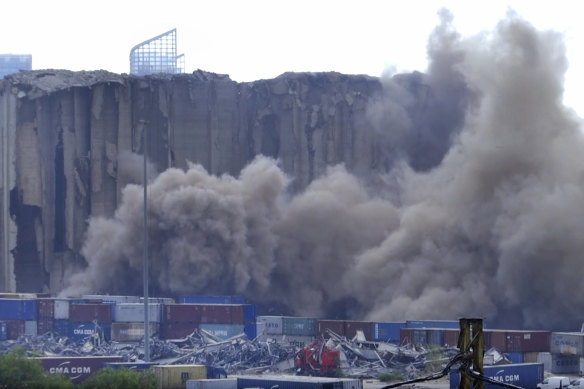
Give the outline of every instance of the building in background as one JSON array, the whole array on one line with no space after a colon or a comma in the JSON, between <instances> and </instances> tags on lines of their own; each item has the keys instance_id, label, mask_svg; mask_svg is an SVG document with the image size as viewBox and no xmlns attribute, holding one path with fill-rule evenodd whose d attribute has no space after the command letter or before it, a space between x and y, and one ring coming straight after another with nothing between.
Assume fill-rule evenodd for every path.
<instances>
[{"instance_id":1,"label":"building in background","mask_svg":"<svg viewBox=\"0 0 584 389\"><path fill-rule=\"evenodd\" d=\"M21 70L32 70L32 55L26 54L0 54L0 79L7 75L19 72Z\"/></svg>"},{"instance_id":2,"label":"building in background","mask_svg":"<svg viewBox=\"0 0 584 389\"><path fill-rule=\"evenodd\" d=\"M177 56L177 49L176 28L141 43L133 47L130 52L130 74L135 75L143 75L161 73L168 73L175 74L184 72L184 55Z\"/></svg>"}]
</instances>

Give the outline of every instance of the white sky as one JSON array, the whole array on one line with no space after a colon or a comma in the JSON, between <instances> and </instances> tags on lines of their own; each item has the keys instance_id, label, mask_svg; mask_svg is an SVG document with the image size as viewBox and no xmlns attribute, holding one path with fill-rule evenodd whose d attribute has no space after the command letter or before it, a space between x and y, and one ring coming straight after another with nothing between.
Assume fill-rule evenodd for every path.
<instances>
[{"instance_id":1,"label":"white sky","mask_svg":"<svg viewBox=\"0 0 584 389\"><path fill-rule=\"evenodd\" d=\"M549 2L529 0L491 0L487 1L455 0L385 0L204 0L181 1L177 0L95 0L4 0L0 5L0 53L33 54L33 69L58 68L73 70L88 70L103 69L119 73L129 73L129 52L134 45L177 27L178 54L185 54L185 71L190 72L197 69L228 74L234 81L249 81L275 77L287 71L337 71L342 73L380 76L386 67L393 66L399 71L426 70L426 41L438 21L437 12L442 6L454 13L454 24L460 33L465 36L492 29L510 7L539 29L553 29L564 33L570 63L565 86L565 103L584 117L584 92L580 91L584 82L584 31L581 7L584 3L578 0Z\"/></svg>"}]
</instances>

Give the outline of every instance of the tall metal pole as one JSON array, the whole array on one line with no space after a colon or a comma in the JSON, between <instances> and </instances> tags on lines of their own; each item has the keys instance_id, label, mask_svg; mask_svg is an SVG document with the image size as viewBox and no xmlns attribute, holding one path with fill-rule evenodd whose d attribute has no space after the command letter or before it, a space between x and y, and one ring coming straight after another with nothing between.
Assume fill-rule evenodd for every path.
<instances>
[{"instance_id":1,"label":"tall metal pole","mask_svg":"<svg viewBox=\"0 0 584 389\"><path fill-rule=\"evenodd\" d=\"M150 351L149 316L149 289L148 285L149 277L149 267L148 244L148 223L147 200L147 187L148 183L147 170L147 151L148 143L146 122L144 120L140 120L140 124L142 125L143 137L143 153L144 157L143 168L143 175L144 225L144 235L143 240L144 244L143 251L143 268L144 320L144 358L145 362L150 362Z\"/></svg>"}]
</instances>

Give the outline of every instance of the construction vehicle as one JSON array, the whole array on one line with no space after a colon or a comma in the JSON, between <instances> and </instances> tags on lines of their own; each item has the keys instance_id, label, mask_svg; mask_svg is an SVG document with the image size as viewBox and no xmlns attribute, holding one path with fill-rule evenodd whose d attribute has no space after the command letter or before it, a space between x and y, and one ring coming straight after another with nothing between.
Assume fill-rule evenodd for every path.
<instances>
[{"instance_id":1,"label":"construction vehicle","mask_svg":"<svg viewBox=\"0 0 584 389\"><path fill-rule=\"evenodd\" d=\"M318 376L335 376L338 372L340 368L340 351L327 346L323 341L316 341L301 349L297 352L294 360L294 364L297 374L301 375Z\"/></svg>"}]
</instances>

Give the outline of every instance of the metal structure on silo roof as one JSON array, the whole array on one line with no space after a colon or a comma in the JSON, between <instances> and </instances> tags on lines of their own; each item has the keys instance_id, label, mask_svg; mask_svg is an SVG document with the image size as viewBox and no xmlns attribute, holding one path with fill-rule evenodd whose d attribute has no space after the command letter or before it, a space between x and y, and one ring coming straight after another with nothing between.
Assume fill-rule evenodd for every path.
<instances>
[{"instance_id":1,"label":"metal structure on silo roof","mask_svg":"<svg viewBox=\"0 0 584 389\"><path fill-rule=\"evenodd\" d=\"M177 55L177 33L175 28L141 43L133 47L130 52L130 74L135 75L144 75L160 73L168 73L172 74L183 73L184 69L184 55Z\"/></svg>"}]
</instances>

